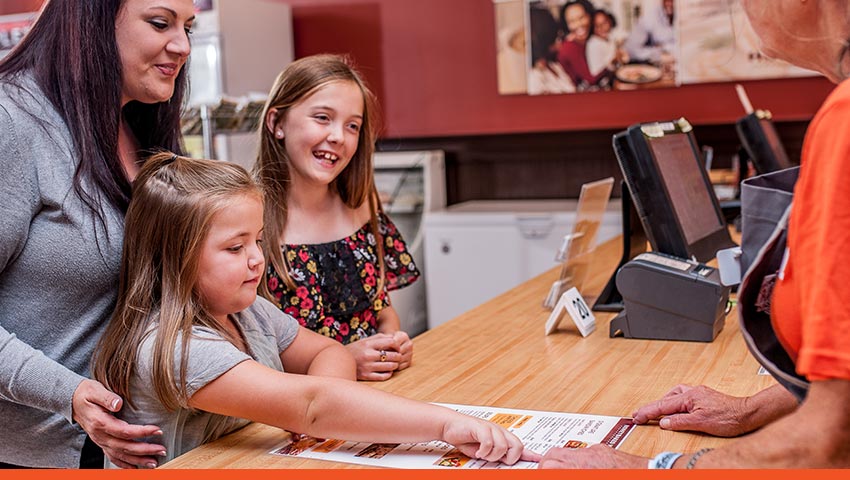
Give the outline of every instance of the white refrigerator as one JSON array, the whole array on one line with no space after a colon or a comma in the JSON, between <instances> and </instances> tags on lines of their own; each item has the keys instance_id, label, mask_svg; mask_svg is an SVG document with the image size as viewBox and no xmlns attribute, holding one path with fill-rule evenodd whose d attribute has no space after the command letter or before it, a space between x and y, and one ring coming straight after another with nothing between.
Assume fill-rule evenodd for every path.
<instances>
[{"instance_id":1,"label":"white refrigerator","mask_svg":"<svg viewBox=\"0 0 850 480\"><path fill-rule=\"evenodd\" d=\"M428 328L433 328L556 266L555 258L565 236L572 233L578 200L527 200L501 201L473 201L457 204L440 211L428 212L425 217L425 261L428 313ZM612 200L608 205L597 235L597 242L601 243L621 234L620 202ZM546 292L541 292L540 303L528 307L538 308L542 305Z\"/></svg>"}]
</instances>

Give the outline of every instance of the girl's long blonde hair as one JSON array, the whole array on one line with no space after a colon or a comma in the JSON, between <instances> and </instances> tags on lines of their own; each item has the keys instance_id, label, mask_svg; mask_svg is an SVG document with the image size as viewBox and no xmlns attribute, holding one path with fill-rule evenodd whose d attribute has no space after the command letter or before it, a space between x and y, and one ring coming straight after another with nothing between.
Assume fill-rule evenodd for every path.
<instances>
[{"instance_id":1,"label":"girl's long blonde hair","mask_svg":"<svg viewBox=\"0 0 850 480\"><path fill-rule=\"evenodd\" d=\"M145 164L134 183L132 200L125 219L125 232L116 309L94 353L91 369L95 378L132 405L131 382L139 357L139 346L150 332L153 325L157 325L152 354L152 382L157 397L164 406L171 410L187 406L186 376L188 344L193 326L203 326L216 330L227 340L234 341L206 310L196 289L200 253L215 214L241 195L263 195L245 168L221 161L191 159L164 152L153 155ZM180 365L174 363L180 337Z\"/></svg>"},{"instance_id":2,"label":"girl's long blonde hair","mask_svg":"<svg viewBox=\"0 0 850 480\"><path fill-rule=\"evenodd\" d=\"M278 76L270 92L263 113L259 134L259 149L254 173L265 193L264 234L267 240L263 245L264 257L291 290L296 288L282 253L282 247L279 241L287 223L287 193L291 181L290 160L283 141L276 138L266 123L270 110L276 109L280 118L286 115L289 109L303 101L328 83L336 81L352 82L358 86L363 96L364 103L363 120L359 136L358 147L350 163L331 184L331 188L338 194L346 206L353 209L359 208L367 200L370 208L370 225L376 239L378 264L380 273L376 293L383 289L385 275L384 240L379 230L378 217L381 207L373 177L373 157L377 132L377 100L349 59L340 55L322 54L299 59L287 66ZM266 274L259 291L272 302L278 303L268 290Z\"/></svg>"}]
</instances>

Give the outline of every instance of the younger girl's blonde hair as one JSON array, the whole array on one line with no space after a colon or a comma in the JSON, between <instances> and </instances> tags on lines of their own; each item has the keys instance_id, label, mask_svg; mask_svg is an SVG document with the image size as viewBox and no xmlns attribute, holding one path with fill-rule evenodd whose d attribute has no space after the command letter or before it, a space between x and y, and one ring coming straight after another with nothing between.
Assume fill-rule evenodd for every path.
<instances>
[{"instance_id":1,"label":"younger girl's blonde hair","mask_svg":"<svg viewBox=\"0 0 850 480\"><path fill-rule=\"evenodd\" d=\"M383 289L385 273L384 251L386 247L378 226L378 214L381 208L374 182L372 160L378 128L377 123L378 110L377 100L349 59L340 55L323 54L301 58L287 66L278 76L270 92L263 114L259 130L260 144L254 172L265 193L264 229L266 241L263 245L264 257L291 290L296 288L282 253L280 239L287 223L287 193L291 180L290 159L282 140L277 139L266 122L272 109L276 110L279 118L283 118L291 108L309 97L322 87L332 82L351 82L358 86L363 96L364 103L363 120L359 134L358 147L351 161L330 186L349 208L356 209L368 200L370 209L370 225L376 239L378 264L380 273L377 293ZM278 302L268 290L266 277L259 291L272 302Z\"/></svg>"},{"instance_id":2,"label":"younger girl's blonde hair","mask_svg":"<svg viewBox=\"0 0 850 480\"><path fill-rule=\"evenodd\" d=\"M226 162L185 158L168 152L154 154L144 165L134 183L132 198L125 220L125 232L116 309L95 351L92 362L93 377L132 405L130 385L138 359L138 347L150 332L153 325L157 326L152 358L152 378L156 396L165 407L172 410L187 406L186 371L187 348L193 326L204 326L218 331L227 340L234 341L206 310L197 291L199 257L213 218L216 213L242 196L248 195L262 198L262 193L247 171L240 166ZM174 365L179 339L180 343L180 365Z\"/></svg>"}]
</instances>

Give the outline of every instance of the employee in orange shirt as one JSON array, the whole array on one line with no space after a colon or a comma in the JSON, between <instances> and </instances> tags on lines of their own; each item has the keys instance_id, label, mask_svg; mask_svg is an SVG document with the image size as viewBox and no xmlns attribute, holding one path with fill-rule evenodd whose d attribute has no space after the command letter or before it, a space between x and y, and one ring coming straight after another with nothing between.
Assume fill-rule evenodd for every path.
<instances>
[{"instance_id":1,"label":"employee in orange shirt","mask_svg":"<svg viewBox=\"0 0 850 480\"><path fill-rule=\"evenodd\" d=\"M739 291L743 330L756 356L781 383L749 398L733 398L706 387L677 386L658 401L639 409L633 416L638 424L657 418L662 429L700 431L727 437L753 432L726 447L689 453L664 452L651 459L625 454L601 445L579 450L553 449L542 459L541 467L714 468L850 468L850 283L845 272L850 264L850 201L845 184L850 176L850 83L845 80L850 74L850 4L845 0L741 0L766 54L822 73L838 85L811 122L803 145L801 170L787 227L787 244L769 240L763 260L750 270ZM771 302L762 302L761 312L752 307L757 297L768 298L762 278L771 271L777 273ZM774 269L764 268L772 260Z\"/></svg>"}]
</instances>

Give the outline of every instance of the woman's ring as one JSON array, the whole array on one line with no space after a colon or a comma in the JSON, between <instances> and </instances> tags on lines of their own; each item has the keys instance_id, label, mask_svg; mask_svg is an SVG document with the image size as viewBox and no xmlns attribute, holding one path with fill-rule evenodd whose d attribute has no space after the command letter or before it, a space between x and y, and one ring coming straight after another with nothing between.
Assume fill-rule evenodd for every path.
<instances>
[{"instance_id":1,"label":"woman's ring","mask_svg":"<svg viewBox=\"0 0 850 480\"><path fill-rule=\"evenodd\" d=\"M384 350L380 350L380 360L381 362L385 362L387 358L386 351Z\"/></svg>"}]
</instances>

